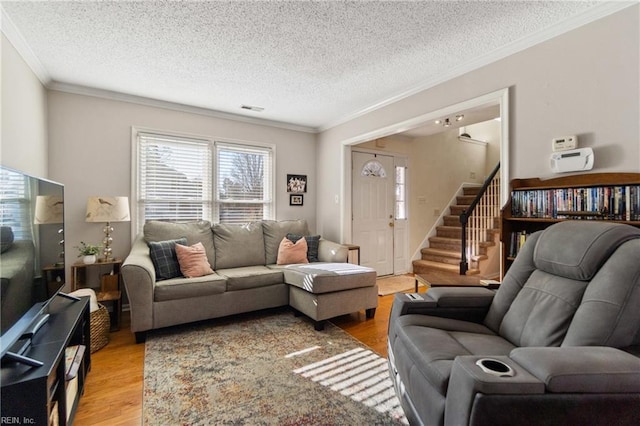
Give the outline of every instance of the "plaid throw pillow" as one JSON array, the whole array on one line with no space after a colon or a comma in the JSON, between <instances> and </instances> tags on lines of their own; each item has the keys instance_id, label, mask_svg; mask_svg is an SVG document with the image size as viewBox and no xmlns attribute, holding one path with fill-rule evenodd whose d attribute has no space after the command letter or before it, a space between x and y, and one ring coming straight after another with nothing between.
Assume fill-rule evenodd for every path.
<instances>
[{"instance_id":1,"label":"plaid throw pillow","mask_svg":"<svg viewBox=\"0 0 640 426\"><path fill-rule=\"evenodd\" d=\"M181 277L182 275L176 253L175 244L187 245L186 238L182 238L178 239L156 242L149 242L148 245L150 249L150 256L152 260L156 274L156 280L158 281L172 278Z\"/></svg>"},{"instance_id":2,"label":"plaid throw pillow","mask_svg":"<svg viewBox=\"0 0 640 426\"><path fill-rule=\"evenodd\" d=\"M319 262L318 255L320 235L316 235L314 236L305 236L304 237L307 243L307 258L309 262ZM293 234L289 233L285 237L294 243L304 236Z\"/></svg>"}]
</instances>

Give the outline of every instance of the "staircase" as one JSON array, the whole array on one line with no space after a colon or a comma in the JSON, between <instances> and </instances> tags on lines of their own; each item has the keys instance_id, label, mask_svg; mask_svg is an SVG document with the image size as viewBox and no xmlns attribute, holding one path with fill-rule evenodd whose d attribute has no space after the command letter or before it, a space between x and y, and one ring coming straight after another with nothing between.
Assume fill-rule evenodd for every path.
<instances>
[{"instance_id":1,"label":"staircase","mask_svg":"<svg viewBox=\"0 0 640 426\"><path fill-rule=\"evenodd\" d=\"M418 274L436 270L458 274L460 273L462 227L458 216L471 204L481 188L477 187L465 187L461 196L456 197L455 204L449 205L449 214L444 216L444 221L442 225L436 227L436 236L429 238L429 247L421 248L421 259L413 261L413 272ZM469 268L466 275L478 274L487 278L492 278L500 273L496 266L499 259L498 243L499 235L499 217L494 217L493 222L493 228L487 231L487 242L478 242L478 253L469 257Z\"/></svg>"}]
</instances>

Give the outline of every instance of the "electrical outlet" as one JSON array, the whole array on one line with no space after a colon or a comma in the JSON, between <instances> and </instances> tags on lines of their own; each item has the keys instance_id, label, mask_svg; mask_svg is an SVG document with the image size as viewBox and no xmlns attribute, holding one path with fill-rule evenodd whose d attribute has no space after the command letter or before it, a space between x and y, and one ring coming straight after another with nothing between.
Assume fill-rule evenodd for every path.
<instances>
[{"instance_id":1,"label":"electrical outlet","mask_svg":"<svg viewBox=\"0 0 640 426\"><path fill-rule=\"evenodd\" d=\"M470 179L475 179L476 177L476 173L474 172L470 172L469 175Z\"/></svg>"}]
</instances>

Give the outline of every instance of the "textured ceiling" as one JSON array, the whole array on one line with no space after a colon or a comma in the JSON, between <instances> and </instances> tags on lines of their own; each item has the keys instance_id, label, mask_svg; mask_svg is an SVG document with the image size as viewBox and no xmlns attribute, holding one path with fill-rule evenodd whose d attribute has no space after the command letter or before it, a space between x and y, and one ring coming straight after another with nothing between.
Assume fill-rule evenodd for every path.
<instances>
[{"instance_id":1,"label":"textured ceiling","mask_svg":"<svg viewBox=\"0 0 640 426\"><path fill-rule=\"evenodd\" d=\"M468 70L489 57L500 57L500 52L570 20L593 13L603 3L596 1L367 1L291 2L287 1L163 2L17 2L1 1L4 12L42 66L49 87L62 83L112 91L317 129L329 127L370 107L442 80L457 70ZM240 110L242 104L264 107L262 112Z\"/></svg>"}]
</instances>

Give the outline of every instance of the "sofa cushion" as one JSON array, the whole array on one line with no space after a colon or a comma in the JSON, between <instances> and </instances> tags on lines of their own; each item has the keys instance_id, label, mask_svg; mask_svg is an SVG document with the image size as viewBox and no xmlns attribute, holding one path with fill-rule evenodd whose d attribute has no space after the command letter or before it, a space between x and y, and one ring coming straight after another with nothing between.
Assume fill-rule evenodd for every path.
<instances>
[{"instance_id":1,"label":"sofa cushion","mask_svg":"<svg viewBox=\"0 0 640 426\"><path fill-rule=\"evenodd\" d=\"M2 226L0 229L0 253L3 253L9 249L13 243L14 239L14 235L11 227L7 226Z\"/></svg>"},{"instance_id":2,"label":"sofa cushion","mask_svg":"<svg viewBox=\"0 0 640 426\"><path fill-rule=\"evenodd\" d=\"M398 318L395 327L397 336L393 344L393 352L396 357L406 358L401 364L408 368L412 366L416 367L412 372L420 372L431 385L443 395L446 391L453 361L457 356L472 355L507 355L515 348L511 343L496 335L486 327L482 325L459 320L433 317L422 315L406 315Z\"/></svg>"},{"instance_id":3,"label":"sofa cushion","mask_svg":"<svg viewBox=\"0 0 640 426\"><path fill-rule=\"evenodd\" d=\"M284 279L286 283L303 289L311 293L318 294L338 291L362 287L368 287L376 285L376 273L374 269L348 263L315 263L304 265L290 265L282 268L284 275Z\"/></svg>"},{"instance_id":4,"label":"sofa cushion","mask_svg":"<svg viewBox=\"0 0 640 426\"><path fill-rule=\"evenodd\" d=\"M154 301L158 302L179 299L204 297L208 295L224 293L226 290L226 278L215 273L210 275L194 278L175 278L157 282L154 289Z\"/></svg>"},{"instance_id":5,"label":"sofa cushion","mask_svg":"<svg viewBox=\"0 0 640 426\"><path fill-rule=\"evenodd\" d=\"M195 244L190 246L186 246L179 244L175 246L177 257L182 275L188 278L200 277L200 276L212 274L214 273L207 259L205 250L201 242Z\"/></svg>"},{"instance_id":6,"label":"sofa cushion","mask_svg":"<svg viewBox=\"0 0 640 426\"><path fill-rule=\"evenodd\" d=\"M283 221L263 220L262 224L264 235L264 241L266 257L265 264L276 264L279 245L282 240L288 233L300 235L305 235L309 234L307 223L305 220L287 220Z\"/></svg>"},{"instance_id":7,"label":"sofa cushion","mask_svg":"<svg viewBox=\"0 0 640 426\"><path fill-rule=\"evenodd\" d=\"M175 246L177 244L186 245L186 238L177 239L162 241L153 241L148 243L150 251L150 256L153 263L156 274L156 280L159 281L183 276L182 275L177 257Z\"/></svg>"},{"instance_id":8,"label":"sofa cushion","mask_svg":"<svg viewBox=\"0 0 640 426\"><path fill-rule=\"evenodd\" d=\"M154 241L162 241L186 237L187 245L193 245L200 241L203 245L209 262L212 268L216 269L215 260L215 251L210 221L199 221L184 223L176 223L157 221L149 221L145 223L143 230L145 239L148 243Z\"/></svg>"},{"instance_id":9,"label":"sofa cushion","mask_svg":"<svg viewBox=\"0 0 640 426\"><path fill-rule=\"evenodd\" d=\"M559 346L562 342L573 317L581 301L588 283L550 274L540 270L535 270L516 297L505 315L499 330L499 334L518 346Z\"/></svg>"},{"instance_id":10,"label":"sofa cushion","mask_svg":"<svg viewBox=\"0 0 640 426\"><path fill-rule=\"evenodd\" d=\"M286 238L290 240L295 243L300 239L304 237L306 241L307 245L307 258L308 262L319 262L318 255L319 247L320 235L316 235L312 236L308 235L305 236L291 233L287 233Z\"/></svg>"},{"instance_id":11,"label":"sofa cushion","mask_svg":"<svg viewBox=\"0 0 640 426\"><path fill-rule=\"evenodd\" d=\"M282 271L275 269L271 269L264 266L251 266L228 269L220 269L216 272L227 279L227 291L232 291L266 286L283 283L283 276Z\"/></svg>"},{"instance_id":12,"label":"sofa cushion","mask_svg":"<svg viewBox=\"0 0 640 426\"><path fill-rule=\"evenodd\" d=\"M283 265L303 263L309 263L307 257L307 244L305 238L299 238L296 243L285 237L281 242L279 247L277 261L277 265Z\"/></svg>"},{"instance_id":13,"label":"sofa cushion","mask_svg":"<svg viewBox=\"0 0 640 426\"><path fill-rule=\"evenodd\" d=\"M244 225L218 224L213 225L214 239L214 243L216 251L216 269L227 269L248 266L265 265L265 252L262 226L260 222L254 222Z\"/></svg>"}]
</instances>

